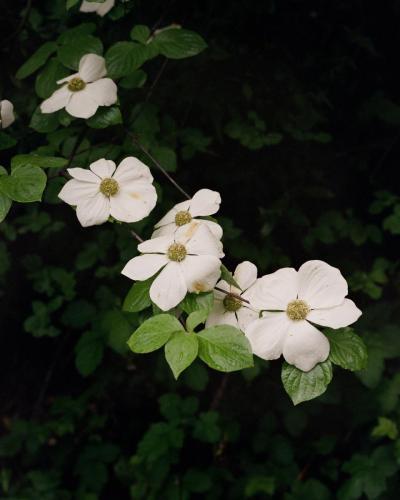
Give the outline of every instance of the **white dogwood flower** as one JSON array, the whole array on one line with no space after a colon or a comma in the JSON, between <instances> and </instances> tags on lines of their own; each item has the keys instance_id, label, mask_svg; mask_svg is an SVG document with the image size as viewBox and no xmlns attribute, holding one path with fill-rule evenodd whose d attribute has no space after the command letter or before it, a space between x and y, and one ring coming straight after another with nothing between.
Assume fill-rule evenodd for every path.
<instances>
[{"instance_id":1,"label":"white dogwood flower","mask_svg":"<svg viewBox=\"0 0 400 500\"><path fill-rule=\"evenodd\" d=\"M221 197L218 192L207 189L201 189L195 193L192 199L179 203L172 208L156 225L152 237L157 237L174 233L180 227L190 223L193 220L208 226L211 231L217 239L221 239L223 231L220 225L212 221L204 219L198 219L197 217L207 216L215 214L219 209L221 201Z\"/></svg>"},{"instance_id":2,"label":"white dogwood flower","mask_svg":"<svg viewBox=\"0 0 400 500\"><path fill-rule=\"evenodd\" d=\"M0 102L0 129L4 129L8 127L15 121L14 108L12 103L8 100L3 100L1 101Z\"/></svg>"},{"instance_id":3,"label":"white dogwood flower","mask_svg":"<svg viewBox=\"0 0 400 500\"><path fill-rule=\"evenodd\" d=\"M116 220L129 223L141 220L147 216L155 206L157 199L156 191L152 183L153 178L148 167L136 158L128 157L121 162L117 169L114 162L106 159L100 159L90 165L90 170L81 168L71 168L67 171L73 178L64 185L58 196L68 204L75 206L78 219L82 226L98 225L107 221L110 215Z\"/></svg>"},{"instance_id":4,"label":"white dogwood flower","mask_svg":"<svg viewBox=\"0 0 400 500\"><path fill-rule=\"evenodd\" d=\"M206 323L206 327L222 324L226 324L231 325L242 330L251 322L259 317L259 310L253 306L251 302L248 298L246 293L256 281L257 277L257 269L255 265L248 261L244 261L237 266L233 277L241 289L229 284L224 280L219 281L215 287L227 291L227 295L219 290L214 290L214 303L213 308L208 317ZM233 295L240 296L249 302L242 301Z\"/></svg>"},{"instance_id":5,"label":"white dogwood flower","mask_svg":"<svg viewBox=\"0 0 400 500\"><path fill-rule=\"evenodd\" d=\"M260 278L250 291L251 303L264 312L261 318L249 324L245 330L255 355L267 360L277 359L282 355L287 362L306 372L310 370L317 364L326 360L330 351L329 340L311 323L332 328L345 327L355 322L362 313L351 300L345 298L348 293L348 285L339 270L322 261L312 260L302 265L298 271L292 268L284 268Z\"/></svg>"},{"instance_id":6,"label":"white dogwood flower","mask_svg":"<svg viewBox=\"0 0 400 500\"><path fill-rule=\"evenodd\" d=\"M64 108L71 116L88 119L95 114L99 106L111 106L117 102L117 85L109 78L105 78L106 72L105 59L99 55L93 54L87 54L80 59L78 73L73 74L56 82L59 84L63 84L61 88L57 89L49 98L42 102L40 108L42 113L52 113Z\"/></svg>"},{"instance_id":7,"label":"white dogwood flower","mask_svg":"<svg viewBox=\"0 0 400 500\"><path fill-rule=\"evenodd\" d=\"M133 280L143 281L153 276L161 270L150 287L150 298L162 311L167 311L179 304L184 298L188 292L200 292L212 290L220 276L221 259L224 255L222 249L222 243L216 239L206 225L200 224L197 220L180 228L173 234L157 237L143 242L137 246L142 255L135 257L128 262L122 271L123 274Z\"/></svg>"},{"instance_id":8,"label":"white dogwood flower","mask_svg":"<svg viewBox=\"0 0 400 500\"><path fill-rule=\"evenodd\" d=\"M115 0L107 0L104 2L89 2L84 0L80 7L80 11L86 13L95 13L102 17L106 14L113 8L115 4Z\"/></svg>"}]
</instances>

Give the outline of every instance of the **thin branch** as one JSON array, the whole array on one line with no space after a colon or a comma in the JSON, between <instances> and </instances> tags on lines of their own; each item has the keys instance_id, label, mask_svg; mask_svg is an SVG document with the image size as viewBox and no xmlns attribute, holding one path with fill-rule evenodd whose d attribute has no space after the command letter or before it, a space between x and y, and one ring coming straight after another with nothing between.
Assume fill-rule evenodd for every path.
<instances>
[{"instance_id":1,"label":"thin branch","mask_svg":"<svg viewBox=\"0 0 400 500\"><path fill-rule=\"evenodd\" d=\"M141 243L144 241L134 230L129 231L131 232L131 233L136 239L138 241Z\"/></svg>"},{"instance_id":2,"label":"thin branch","mask_svg":"<svg viewBox=\"0 0 400 500\"><path fill-rule=\"evenodd\" d=\"M235 293L230 292L222 289L218 287L215 287L215 290L219 291L227 295L229 295L236 299L249 304L250 302L246 299L245 299L239 295Z\"/></svg>"}]
</instances>

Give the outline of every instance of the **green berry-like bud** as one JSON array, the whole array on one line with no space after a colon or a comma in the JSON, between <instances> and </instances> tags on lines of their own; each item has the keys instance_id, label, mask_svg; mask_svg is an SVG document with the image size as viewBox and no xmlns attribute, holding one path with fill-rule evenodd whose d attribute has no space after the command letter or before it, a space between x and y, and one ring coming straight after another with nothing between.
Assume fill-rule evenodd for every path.
<instances>
[{"instance_id":1,"label":"green berry-like bud","mask_svg":"<svg viewBox=\"0 0 400 500\"><path fill-rule=\"evenodd\" d=\"M73 77L68 83L68 89L73 92L81 91L82 90L86 87L86 84L81 78L77 77Z\"/></svg>"},{"instance_id":2,"label":"green berry-like bud","mask_svg":"<svg viewBox=\"0 0 400 500\"><path fill-rule=\"evenodd\" d=\"M225 307L226 311L232 312L236 312L238 310L242 307L242 305L241 301L232 295L231 294L227 294L223 301L224 309Z\"/></svg>"}]
</instances>

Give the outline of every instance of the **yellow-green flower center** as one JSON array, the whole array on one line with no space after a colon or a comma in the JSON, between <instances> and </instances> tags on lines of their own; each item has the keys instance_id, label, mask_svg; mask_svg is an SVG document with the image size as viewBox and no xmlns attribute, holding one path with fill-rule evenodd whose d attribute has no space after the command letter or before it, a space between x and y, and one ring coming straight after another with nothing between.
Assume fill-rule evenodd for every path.
<instances>
[{"instance_id":1,"label":"yellow-green flower center","mask_svg":"<svg viewBox=\"0 0 400 500\"><path fill-rule=\"evenodd\" d=\"M172 261L179 262L183 261L186 257L187 253L187 251L184 245L179 243L174 243L168 247L167 254L168 258Z\"/></svg>"},{"instance_id":2,"label":"yellow-green flower center","mask_svg":"<svg viewBox=\"0 0 400 500\"><path fill-rule=\"evenodd\" d=\"M176 214L175 219L175 224L178 226L182 226L187 224L191 222L192 221L192 217L189 211L180 211Z\"/></svg>"},{"instance_id":3,"label":"yellow-green flower center","mask_svg":"<svg viewBox=\"0 0 400 500\"><path fill-rule=\"evenodd\" d=\"M77 77L73 77L68 83L68 89L73 92L81 91L82 90L86 87L86 84L81 78Z\"/></svg>"},{"instance_id":4,"label":"yellow-green flower center","mask_svg":"<svg viewBox=\"0 0 400 500\"><path fill-rule=\"evenodd\" d=\"M290 302L287 307L286 313L289 318L294 321L298 321L305 320L307 316L310 311L310 307L305 301L296 299Z\"/></svg>"},{"instance_id":5,"label":"yellow-green flower center","mask_svg":"<svg viewBox=\"0 0 400 500\"><path fill-rule=\"evenodd\" d=\"M236 312L238 310L242 307L242 305L241 301L230 294L227 294L223 301L224 309L225 307L226 311L232 312Z\"/></svg>"},{"instance_id":6,"label":"yellow-green flower center","mask_svg":"<svg viewBox=\"0 0 400 500\"><path fill-rule=\"evenodd\" d=\"M113 196L117 194L119 190L119 186L116 180L115 180L111 178L106 178L101 181L100 188L100 192L103 194L108 197Z\"/></svg>"}]
</instances>

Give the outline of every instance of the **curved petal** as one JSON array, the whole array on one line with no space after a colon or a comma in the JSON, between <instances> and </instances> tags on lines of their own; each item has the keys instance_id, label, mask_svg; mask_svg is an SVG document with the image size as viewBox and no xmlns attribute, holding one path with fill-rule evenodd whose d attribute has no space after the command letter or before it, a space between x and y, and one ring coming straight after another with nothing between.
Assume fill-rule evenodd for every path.
<instances>
[{"instance_id":1,"label":"curved petal","mask_svg":"<svg viewBox=\"0 0 400 500\"><path fill-rule=\"evenodd\" d=\"M142 185L138 184L136 188L128 191L126 187L122 189L114 196L110 197L111 211L111 215L116 219L127 223L136 222L141 220L148 216L156 204L157 198L157 192L152 184Z\"/></svg>"},{"instance_id":2,"label":"curved petal","mask_svg":"<svg viewBox=\"0 0 400 500\"><path fill-rule=\"evenodd\" d=\"M235 313L233 312L226 311L221 301L215 301L213 308L210 313L206 321L206 328L213 326L222 324L229 325L236 327L238 327L238 322Z\"/></svg>"},{"instance_id":3,"label":"curved petal","mask_svg":"<svg viewBox=\"0 0 400 500\"><path fill-rule=\"evenodd\" d=\"M323 334L307 321L300 321L298 322L291 322L290 328L283 347L283 355L286 361L290 364L305 372L310 371L317 364L324 361L328 358L330 350L330 345L328 340Z\"/></svg>"},{"instance_id":4,"label":"curved petal","mask_svg":"<svg viewBox=\"0 0 400 500\"><path fill-rule=\"evenodd\" d=\"M129 260L121 272L123 275L133 280L143 281L149 278L158 272L162 267L168 263L168 259L163 255L159 255L147 254L135 257Z\"/></svg>"},{"instance_id":5,"label":"curved petal","mask_svg":"<svg viewBox=\"0 0 400 500\"><path fill-rule=\"evenodd\" d=\"M143 253L161 253L166 254L169 246L173 243L173 237L169 236L164 236L156 238L150 239L143 242L138 245L138 250Z\"/></svg>"},{"instance_id":6,"label":"curved petal","mask_svg":"<svg viewBox=\"0 0 400 500\"><path fill-rule=\"evenodd\" d=\"M92 99L100 106L110 106L117 102L117 85L109 78L103 78L87 85L86 89L90 94Z\"/></svg>"},{"instance_id":7,"label":"curved petal","mask_svg":"<svg viewBox=\"0 0 400 500\"><path fill-rule=\"evenodd\" d=\"M172 209L168 211L164 217L155 225L155 228L161 227L161 226L172 223L175 223L175 218L176 214L180 211L186 211L189 209L190 201L188 200L183 202L182 202L175 205Z\"/></svg>"},{"instance_id":8,"label":"curved petal","mask_svg":"<svg viewBox=\"0 0 400 500\"><path fill-rule=\"evenodd\" d=\"M14 109L14 107L12 103L8 100L2 100L0 103L0 128L4 129L11 125L15 120Z\"/></svg>"},{"instance_id":9,"label":"curved petal","mask_svg":"<svg viewBox=\"0 0 400 500\"><path fill-rule=\"evenodd\" d=\"M332 328L340 328L348 326L358 320L362 313L357 307L353 301L349 299L345 299L343 303L337 306L331 308L317 309L310 311L307 317L307 320L322 326L326 326Z\"/></svg>"},{"instance_id":10,"label":"curved petal","mask_svg":"<svg viewBox=\"0 0 400 500\"><path fill-rule=\"evenodd\" d=\"M56 84L62 84L68 82L72 79L78 77L80 77L79 73L75 73L73 74L72 74L59 80L57 80ZM66 85L65 87L67 87Z\"/></svg>"},{"instance_id":11,"label":"curved petal","mask_svg":"<svg viewBox=\"0 0 400 500\"><path fill-rule=\"evenodd\" d=\"M298 298L307 302L311 309L318 308L326 308L335 306L341 304L348 292L347 282L342 275L339 270L322 261L316 260L305 262L298 271L299 283L299 287Z\"/></svg>"},{"instance_id":12,"label":"curved petal","mask_svg":"<svg viewBox=\"0 0 400 500\"><path fill-rule=\"evenodd\" d=\"M240 263L236 268L233 276L237 283L243 291L247 290L250 286L254 284L257 278L257 267L252 263L248 261L243 261L245 262Z\"/></svg>"},{"instance_id":13,"label":"curved petal","mask_svg":"<svg viewBox=\"0 0 400 500\"><path fill-rule=\"evenodd\" d=\"M148 166L143 163L138 159L134 157L126 157L118 166L113 177L121 184L129 183L135 181L153 183L153 177Z\"/></svg>"},{"instance_id":14,"label":"curved petal","mask_svg":"<svg viewBox=\"0 0 400 500\"><path fill-rule=\"evenodd\" d=\"M238 321L239 327L242 331L246 331L245 330L249 324L259 318L259 312L253 310L245 306L242 306L236 313Z\"/></svg>"},{"instance_id":15,"label":"curved petal","mask_svg":"<svg viewBox=\"0 0 400 500\"><path fill-rule=\"evenodd\" d=\"M187 292L187 287L178 263L170 261L155 279L150 288L150 298L162 311L167 311L179 304L184 298Z\"/></svg>"},{"instance_id":16,"label":"curved petal","mask_svg":"<svg viewBox=\"0 0 400 500\"><path fill-rule=\"evenodd\" d=\"M102 78L106 75L106 67L104 58L96 54L89 53L85 55L80 59L78 72L80 77L87 83L93 82Z\"/></svg>"},{"instance_id":17,"label":"curved petal","mask_svg":"<svg viewBox=\"0 0 400 500\"><path fill-rule=\"evenodd\" d=\"M218 192L207 189L202 189L197 191L190 202L190 212L193 217L200 216L206 216L214 214L219 210L221 202L221 197Z\"/></svg>"},{"instance_id":18,"label":"curved petal","mask_svg":"<svg viewBox=\"0 0 400 500\"><path fill-rule=\"evenodd\" d=\"M266 360L272 360L277 359L281 356L284 344L290 325L289 321L285 313L281 313L267 313L261 318L257 319L249 324L245 329L244 332L250 342L254 354Z\"/></svg>"},{"instance_id":19,"label":"curved petal","mask_svg":"<svg viewBox=\"0 0 400 500\"><path fill-rule=\"evenodd\" d=\"M173 235L177 228L175 224L171 223L164 226L155 229L152 234L151 238L155 238L161 236Z\"/></svg>"},{"instance_id":20,"label":"curved petal","mask_svg":"<svg viewBox=\"0 0 400 500\"><path fill-rule=\"evenodd\" d=\"M67 182L63 187L59 193L58 196L60 199L69 204L75 206L86 201L88 199L93 197L99 193L98 185L91 182L84 182L74 179Z\"/></svg>"},{"instance_id":21,"label":"curved petal","mask_svg":"<svg viewBox=\"0 0 400 500\"><path fill-rule=\"evenodd\" d=\"M178 241L186 245L187 250L189 254L198 255L212 255L221 258L225 255L222 250L222 243L216 239L206 225L202 224L197 221L190 222L191 223L181 227L176 231L175 236L176 241Z\"/></svg>"},{"instance_id":22,"label":"curved petal","mask_svg":"<svg viewBox=\"0 0 400 500\"><path fill-rule=\"evenodd\" d=\"M102 17L110 11L113 7L115 3L115 0L107 0L104 2L99 4L99 6L97 9L97 14Z\"/></svg>"},{"instance_id":23,"label":"curved petal","mask_svg":"<svg viewBox=\"0 0 400 500\"><path fill-rule=\"evenodd\" d=\"M203 219L194 219L197 221L207 226L216 239L220 240L222 238L223 234L223 230L221 226L217 223L216 222Z\"/></svg>"},{"instance_id":24,"label":"curved petal","mask_svg":"<svg viewBox=\"0 0 400 500\"><path fill-rule=\"evenodd\" d=\"M298 291L298 278L296 270L292 268L283 268L273 273L266 275L258 279L253 286L245 292L244 297L248 299L254 307L260 310L286 310L287 304L292 300L296 299Z\"/></svg>"},{"instance_id":25,"label":"curved petal","mask_svg":"<svg viewBox=\"0 0 400 500\"><path fill-rule=\"evenodd\" d=\"M72 96L72 92L68 90L67 85L64 86L58 89L47 99L42 102L40 106L40 109L43 114L53 113L67 106Z\"/></svg>"},{"instance_id":26,"label":"curved petal","mask_svg":"<svg viewBox=\"0 0 400 500\"><path fill-rule=\"evenodd\" d=\"M220 260L216 257L208 255L200 256L192 256L188 255L183 261L179 263L183 275L186 282L187 289L191 292L203 292L212 290L220 277L220 268L221 264Z\"/></svg>"},{"instance_id":27,"label":"curved petal","mask_svg":"<svg viewBox=\"0 0 400 500\"><path fill-rule=\"evenodd\" d=\"M95 114L98 108L98 102L94 101L90 93L86 87L85 89L74 93L71 96L65 108L68 113L72 116L85 119L89 118Z\"/></svg>"},{"instance_id":28,"label":"curved petal","mask_svg":"<svg viewBox=\"0 0 400 500\"><path fill-rule=\"evenodd\" d=\"M83 0L83 1L80 7L80 12L89 13L96 12L98 8L99 4L98 2L89 2L85 0Z\"/></svg>"},{"instance_id":29,"label":"curved petal","mask_svg":"<svg viewBox=\"0 0 400 500\"><path fill-rule=\"evenodd\" d=\"M94 225L99 225L107 221L109 217L110 213L110 208L108 199L102 194L98 192L98 194L84 201L78 205L76 211L78 219L82 226L86 227Z\"/></svg>"},{"instance_id":30,"label":"curved petal","mask_svg":"<svg viewBox=\"0 0 400 500\"><path fill-rule=\"evenodd\" d=\"M98 187L100 183L100 179L92 172L90 170L78 167L74 167L76 168L71 168L67 169L67 171L71 177L80 181L92 183L95 183Z\"/></svg>"},{"instance_id":31,"label":"curved petal","mask_svg":"<svg viewBox=\"0 0 400 500\"><path fill-rule=\"evenodd\" d=\"M101 179L107 178L111 178L115 170L116 166L114 162L110 160L107 160L103 158L96 161L90 164L90 170Z\"/></svg>"}]
</instances>

